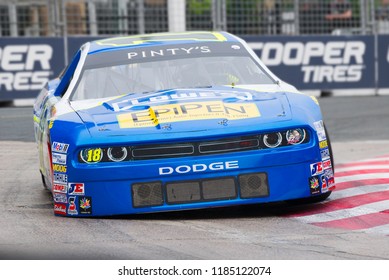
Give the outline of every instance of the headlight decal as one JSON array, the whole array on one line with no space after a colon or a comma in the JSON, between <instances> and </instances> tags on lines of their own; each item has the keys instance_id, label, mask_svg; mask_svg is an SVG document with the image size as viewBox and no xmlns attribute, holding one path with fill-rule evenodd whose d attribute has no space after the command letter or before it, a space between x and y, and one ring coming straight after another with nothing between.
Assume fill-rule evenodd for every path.
<instances>
[{"instance_id":1,"label":"headlight decal","mask_svg":"<svg viewBox=\"0 0 389 280\"><path fill-rule=\"evenodd\" d=\"M97 163L101 161L103 157L103 152L101 148L88 148L90 149L85 149L80 152L80 157L83 162L88 163Z\"/></svg>"},{"instance_id":2,"label":"headlight decal","mask_svg":"<svg viewBox=\"0 0 389 280\"><path fill-rule=\"evenodd\" d=\"M305 140L306 134L305 130L303 129L298 128L296 129L288 130L286 133L286 139L288 144L297 145L295 144L300 144Z\"/></svg>"}]
</instances>

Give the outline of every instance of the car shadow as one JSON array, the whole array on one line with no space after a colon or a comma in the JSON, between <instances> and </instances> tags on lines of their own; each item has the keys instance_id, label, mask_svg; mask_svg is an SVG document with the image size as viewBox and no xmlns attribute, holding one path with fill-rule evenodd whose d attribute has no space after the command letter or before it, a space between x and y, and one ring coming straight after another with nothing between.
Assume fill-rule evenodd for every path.
<instances>
[{"instance_id":1,"label":"car shadow","mask_svg":"<svg viewBox=\"0 0 389 280\"><path fill-rule=\"evenodd\" d=\"M170 220L168 221L177 220L201 220L224 219L233 219L256 218L283 217L292 216L299 213L309 211L316 208L319 203L313 204L301 204L297 205L286 202L278 202L276 203L272 203L234 206L209 208L205 209L187 210L173 211L169 212L149 213L125 215L121 215L105 217L99 217L105 219L117 219L140 220Z\"/></svg>"}]
</instances>

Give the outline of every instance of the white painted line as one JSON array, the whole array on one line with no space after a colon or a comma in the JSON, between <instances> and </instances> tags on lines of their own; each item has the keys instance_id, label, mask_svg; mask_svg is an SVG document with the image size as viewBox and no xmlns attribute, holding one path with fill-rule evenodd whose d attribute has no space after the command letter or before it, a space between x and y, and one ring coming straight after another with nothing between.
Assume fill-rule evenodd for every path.
<instances>
[{"instance_id":1,"label":"white painted line","mask_svg":"<svg viewBox=\"0 0 389 280\"><path fill-rule=\"evenodd\" d=\"M389 234L389 224L385 224L387 225L383 225L370 228L358 230L354 231L356 232L363 232L367 233L382 234L386 235Z\"/></svg>"},{"instance_id":2,"label":"white painted line","mask_svg":"<svg viewBox=\"0 0 389 280\"><path fill-rule=\"evenodd\" d=\"M368 214L377 213L381 211L388 210L389 208L389 200L382 201L368 204L352 208L333 211L324 213L316 214L300 217L296 217L297 220L307 223L311 223L326 222L338 220L348 218L355 217ZM389 219L388 222L389 224Z\"/></svg>"},{"instance_id":3,"label":"white painted line","mask_svg":"<svg viewBox=\"0 0 389 280\"><path fill-rule=\"evenodd\" d=\"M382 161L389 160L389 157L387 156L383 156L385 157L368 158L370 159L359 160L351 162L349 162L350 164L355 163L359 163L366 162L364 163L373 162ZM343 164L346 165L347 165L347 163Z\"/></svg>"},{"instance_id":4,"label":"white painted line","mask_svg":"<svg viewBox=\"0 0 389 280\"><path fill-rule=\"evenodd\" d=\"M338 183L353 181L356 181L368 179L389 179L389 173L374 173L370 174L363 174L357 175L345 176L337 177L335 173L335 182Z\"/></svg>"},{"instance_id":5,"label":"white painted line","mask_svg":"<svg viewBox=\"0 0 389 280\"><path fill-rule=\"evenodd\" d=\"M336 200L342 198L350 197L358 195L369 194L376 192L385 191L389 191L389 184L379 184L377 185L369 185L354 187L342 190L335 190L331 195L328 201L331 201Z\"/></svg>"},{"instance_id":6,"label":"white painted line","mask_svg":"<svg viewBox=\"0 0 389 280\"><path fill-rule=\"evenodd\" d=\"M383 169L388 169L389 171L389 164L385 164L387 165L368 165L352 166L341 168L336 168L335 171L336 172L356 171L359 170L366 170Z\"/></svg>"}]
</instances>

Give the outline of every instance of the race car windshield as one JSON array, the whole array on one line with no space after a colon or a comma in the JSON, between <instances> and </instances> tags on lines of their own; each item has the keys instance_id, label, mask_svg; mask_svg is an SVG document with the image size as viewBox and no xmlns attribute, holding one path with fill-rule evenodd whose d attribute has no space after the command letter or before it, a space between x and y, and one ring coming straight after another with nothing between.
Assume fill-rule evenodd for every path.
<instances>
[{"instance_id":1,"label":"race car windshield","mask_svg":"<svg viewBox=\"0 0 389 280\"><path fill-rule=\"evenodd\" d=\"M274 84L274 82L260 67L251 57L246 55L228 56L204 56L184 57L165 60L153 60L149 61L133 60L129 63L89 69L85 69L71 99L76 100L103 98L116 96L133 93L136 94L155 92L168 89L193 88L219 86L235 86L249 84Z\"/></svg>"}]
</instances>

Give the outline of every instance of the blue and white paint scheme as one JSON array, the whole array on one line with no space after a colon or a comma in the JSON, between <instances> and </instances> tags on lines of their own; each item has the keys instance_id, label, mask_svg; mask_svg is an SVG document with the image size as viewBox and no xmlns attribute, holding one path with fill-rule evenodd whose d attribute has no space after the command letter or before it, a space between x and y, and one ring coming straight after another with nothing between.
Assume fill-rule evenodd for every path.
<instances>
[{"instance_id":1,"label":"blue and white paint scheme","mask_svg":"<svg viewBox=\"0 0 389 280\"><path fill-rule=\"evenodd\" d=\"M169 211L248 204L257 204L298 199L319 201L327 198L335 186L334 179L331 148L318 102L314 97L306 96L276 77L259 59L243 40L226 32L187 32L151 34L98 40L83 45L60 77L47 83L34 104L34 125L39 154L40 170L44 185L54 194L54 215L75 217L100 216Z\"/></svg>"}]
</instances>

